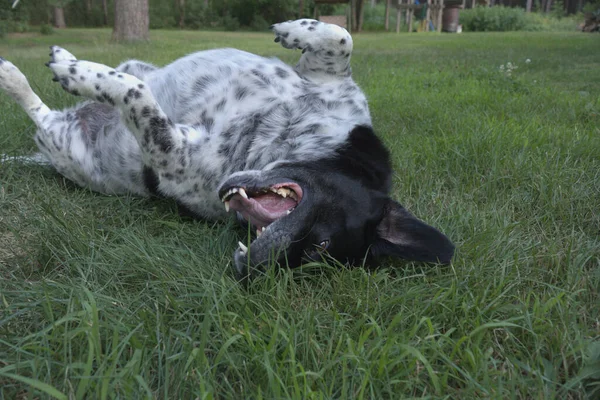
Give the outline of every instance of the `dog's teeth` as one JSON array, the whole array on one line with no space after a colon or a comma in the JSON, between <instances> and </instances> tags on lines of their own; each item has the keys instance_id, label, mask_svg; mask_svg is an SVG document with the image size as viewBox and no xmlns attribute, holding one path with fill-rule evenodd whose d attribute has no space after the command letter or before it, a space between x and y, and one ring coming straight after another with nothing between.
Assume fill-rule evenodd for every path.
<instances>
[{"instance_id":1,"label":"dog's teeth","mask_svg":"<svg viewBox=\"0 0 600 400\"><path fill-rule=\"evenodd\" d=\"M293 200L298 201L298 197L294 191L290 191L289 195Z\"/></svg>"},{"instance_id":2,"label":"dog's teeth","mask_svg":"<svg viewBox=\"0 0 600 400\"><path fill-rule=\"evenodd\" d=\"M240 240L238 243L240 250L242 254L247 254L248 250L248 249Z\"/></svg>"},{"instance_id":3,"label":"dog's teeth","mask_svg":"<svg viewBox=\"0 0 600 400\"><path fill-rule=\"evenodd\" d=\"M239 188L238 193L243 197L246 199L248 199L248 197L244 189L243 188Z\"/></svg>"},{"instance_id":4,"label":"dog's teeth","mask_svg":"<svg viewBox=\"0 0 600 400\"><path fill-rule=\"evenodd\" d=\"M276 193L285 198L289 195L289 190L285 188L279 188Z\"/></svg>"},{"instance_id":5,"label":"dog's teeth","mask_svg":"<svg viewBox=\"0 0 600 400\"><path fill-rule=\"evenodd\" d=\"M291 214L291 213L293 209L288 209L290 210L287 210L286 214L287 212L287 215Z\"/></svg>"},{"instance_id":6,"label":"dog's teeth","mask_svg":"<svg viewBox=\"0 0 600 400\"><path fill-rule=\"evenodd\" d=\"M261 233L262 235L262 231L260 228L256 230L256 233L257 237L260 237Z\"/></svg>"},{"instance_id":7,"label":"dog's teeth","mask_svg":"<svg viewBox=\"0 0 600 400\"><path fill-rule=\"evenodd\" d=\"M266 229L266 227L262 227L262 228L263 233Z\"/></svg>"},{"instance_id":8,"label":"dog's teeth","mask_svg":"<svg viewBox=\"0 0 600 400\"><path fill-rule=\"evenodd\" d=\"M227 213L228 213L230 209L229 202L230 201L226 201L224 202L225 206L225 209Z\"/></svg>"}]
</instances>

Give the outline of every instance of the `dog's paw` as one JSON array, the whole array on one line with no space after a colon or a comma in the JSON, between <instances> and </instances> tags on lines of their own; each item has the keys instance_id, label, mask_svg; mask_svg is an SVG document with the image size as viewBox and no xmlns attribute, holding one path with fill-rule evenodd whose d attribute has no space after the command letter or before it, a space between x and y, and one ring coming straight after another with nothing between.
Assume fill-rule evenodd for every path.
<instances>
[{"instance_id":1,"label":"dog's paw","mask_svg":"<svg viewBox=\"0 0 600 400\"><path fill-rule=\"evenodd\" d=\"M13 64L9 61L1 57L0 58L0 89L2 89L14 98L21 98L31 93L31 89L26 78L20 70Z\"/></svg>"},{"instance_id":2,"label":"dog's paw","mask_svg":"<svg viewBox=\"0 0 600 400\"><path fill-rule=\"evenodd\" d=\"M76 57L66 50L65 49L58 46L50 46L50 53L49 55L51 59L50 62L73 61L77 61Z\"/></svg>"},{"instance_id":3,"label":"dog's paw","mask_svg":"<svg viewBox=\"0 0 600 400\"><path fill-rule=\"evenodd\" d=\"M275 42L280 42L283 47L290 49L301 49L305 52L310 52L323 50L335 52L343 50L345 55L352 50L352 39L349 33L343 28L339 26L310 19L301 19L293 21L289 21L272 25L271 28L275 35Z\"/></svg>"}]
</instances>

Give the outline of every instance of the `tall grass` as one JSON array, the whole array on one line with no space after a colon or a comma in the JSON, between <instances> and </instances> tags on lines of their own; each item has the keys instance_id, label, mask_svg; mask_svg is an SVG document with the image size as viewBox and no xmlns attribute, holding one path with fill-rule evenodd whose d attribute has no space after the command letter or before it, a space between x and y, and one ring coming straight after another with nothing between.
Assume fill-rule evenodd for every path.
<instances>
[{"instance_id":1,"label":"tall grass","mask_svg":"<svg viewBox=\"0 0 600 400\"><path fill-rule=\"evenodd\" d=\"M386 260L373 270L315 263L296 270L272 270L245 288L232 279L231 255L244 234L234 224L191 221L177 216L175 204L165 200L102 196L77 187L46 168L9 163L0 165L0 398L106 399L179 398L343 398L572 399L597 398L600 366L600 237L600 123L600 57L594 35L523 33L468 33L457 35L356 34L353 75L368 96L375 127L392 152L395 170L393 196L416 214L446 232L458 245L457 257L450 267ZM44 64L49 43L63 45L79 57L113 65L126 58L142 58L160 65L195 50L232 46L294 63L300 54L277 47L268 34L153 31L151 43L129 47L109 44L109 30L60 30L54 36L20 35L0 43L0 54L20 66L42 98L54 109L77 101L54 84ZM34 150L32 121L4 95L0 95L0 148L5 154L27 154ZM509 62L519 67L510 74L498 67Z\"/></svg>"}]
</instances>

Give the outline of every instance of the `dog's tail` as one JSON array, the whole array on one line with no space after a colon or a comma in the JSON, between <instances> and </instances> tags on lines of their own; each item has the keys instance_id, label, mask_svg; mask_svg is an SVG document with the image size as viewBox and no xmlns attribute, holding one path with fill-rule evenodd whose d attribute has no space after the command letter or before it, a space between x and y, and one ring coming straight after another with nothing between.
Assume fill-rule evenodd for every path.
<instances>
[{"instance_id":1,"label":"dog's tail","mask_svg":"<svg viewBox=\"0 0 600 400\"><path fill-rule=\"evenodd\" d=\"M12 163L31 164L43 166L51 166L50 161L43 154L39 152L28 156L11 156L4 154L0 154L0 164L8 163Z\"/></svg>"}]
</instances>

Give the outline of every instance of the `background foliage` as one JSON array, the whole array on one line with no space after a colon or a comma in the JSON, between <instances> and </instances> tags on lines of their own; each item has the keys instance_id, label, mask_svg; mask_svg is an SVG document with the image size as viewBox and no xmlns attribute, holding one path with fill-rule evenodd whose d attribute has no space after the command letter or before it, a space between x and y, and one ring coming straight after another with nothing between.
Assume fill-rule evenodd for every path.
<instances>
[{"instance_id":1,"label":"background foliage","mask_svg":"<svg viewBox=\"0 0 600 400\"><path fill-rule=\"evenodd\" d=\"M297 18L300 13L298 0L185 0L183 10L179 1L149 0L150 10L150 28L155 29L167 29L178 28L212 30L248 30L263 31L276 22ZM106 0L107 12L105 16L102 0L22 0L15 9L11 9L12 0L0 0L0 36L7 32L25 32L31 30L39 30L39 26L52 26L52 6L63 5L67 27L93 27L112 26L114 18L114 0ZM511 30L544 31L576 30L578 22L583 21L583 16L579 14L567 18L561 1L555 1L552 13L525 12L522 7L479 7L463 10L459 19L464 29L470 31L507 31ZM367 4L364 10L364 29L371 31L384 30L385 8L383 0L373 3L366 0ZM321 5L320 15L345 15L348 11L346 5ZM313 16L314 0L305 0L301 16ZM599 8L598 3L586 1L585 10L595 10ZM394 28L396 21L396 13L393 6L390 13L390 26ZM534 3L534 9L540 6Z\"/></svg>"}]
</instances>

